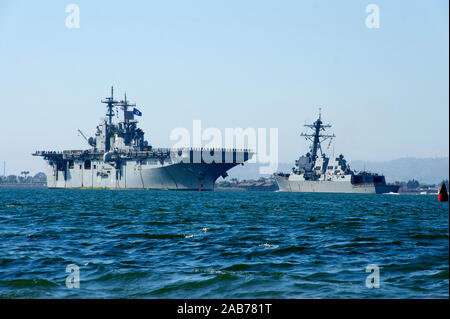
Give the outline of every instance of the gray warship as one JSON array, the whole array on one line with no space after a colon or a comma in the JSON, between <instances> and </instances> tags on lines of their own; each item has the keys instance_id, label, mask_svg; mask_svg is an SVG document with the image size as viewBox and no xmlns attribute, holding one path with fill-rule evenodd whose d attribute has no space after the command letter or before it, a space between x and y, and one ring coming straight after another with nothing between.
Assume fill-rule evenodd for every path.
<instances>
[{"instance_id":1,"label":"gray warship","mask_svg":"<svg viewBox=\"0 0 450 319\"><path fill-rule=\"evenodd\" d=\"M112 87L110 96L100 101L108 106L106 116L98 126L94 137L86 138L83 133L79 130L90 146L88 150L42 151L37 151L31 155L43 157L47 164L46 174L48 188L87 188L110 189L148 189L171 190L213 190L215 182L219 177L226 178L228 170L250 159L254 154L251 150L243 149L205 148L153 148L144 138L144 132L136 126L138 122L134 117L143 115L135 106L127 101L126 94L124 100L118 101L114 100ZM123 113L123 120L113 122L114 115L118 115L119 107Z\"/></svg>"},{"instance_id":2,"label":"gray warship","mask_svg":"<svg viewBox=\"0 0 450 319\"><path fill-rule=\"evenodd\" d=\"M367 194L394 193L398 192L400 185L392 185L386 184L385 176L363 171L357 172L350 169L350 167L342 154L337 157L328 158L322 150L321 143L327 140L330 140L336 136L325 134L325 130L332 125L322 123L320 111L319 116L315 123L305 125L308 129L312 129L312 133L303 133L300 135L312 142L309 152L295 161L295 165L290 174L280 173L275 173L274 177L279 187L279 190L285 192L313 192L336 193L363 193Z\"/></svg>"}]
</instances>

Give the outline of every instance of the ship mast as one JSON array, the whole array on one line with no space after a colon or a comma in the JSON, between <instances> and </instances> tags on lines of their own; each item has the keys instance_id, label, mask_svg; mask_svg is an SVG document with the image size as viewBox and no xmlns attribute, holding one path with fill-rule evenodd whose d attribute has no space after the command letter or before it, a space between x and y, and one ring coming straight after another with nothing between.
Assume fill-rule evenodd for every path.
<instances>
[{"instance_id":1,"label":"ship mast","mask_svg":"<svg viewBox=\"0 0 450 319\"><path fill-rule=\"evenodd\" d=\"M108 112L106 115L108 116L108 119L109 125L112 125L112 118L114 115L113 108L114 104L117 104L118 102L119 101L115 101L113 97L113 86L111 86L111 96L109 97L104 98L106 99L101 100L101 102L107 104Z\"/></svg>"},{"instance_id":2,"label":"ship mast","mask_svg":"<svg viewBox=\"0 0 450 319\"><path fill-rule=\"evenodd\" d=\"M127 101L126 92L124 95L124 100L120 101L117 105L121 107L123 111L124 115L124 122L128 122L130 118L130 116L128 113L128 107L134 107L136 106L135 102L134 104L130 104L128 100ZM131 110L130 112L132 113ZM132 114L131 115L132 117Z\"/></svg>"},{"instance_id":3,"label":"ship mast","mask_svg":"<svg viewBox=\"0 0 450 319\"><path fill-rule=\"evenodd\" d=\"M301 133L301 136L305 137L305 139L309 140L313 143L311 147L311 158L315 164L315 162L318 156L317 155L318 149L322 155L321 143L326 140L330 138L334 138L335 136L334 134L330 135L325 134L321 134L321 132L328 128L332 126L329 124L323 124L321 117L321 109L319 109L319 116L317 120L312 124L305 124L304 126L313 130L313 133L309 134L305 133Z\"/></svg>"}]
</instances>

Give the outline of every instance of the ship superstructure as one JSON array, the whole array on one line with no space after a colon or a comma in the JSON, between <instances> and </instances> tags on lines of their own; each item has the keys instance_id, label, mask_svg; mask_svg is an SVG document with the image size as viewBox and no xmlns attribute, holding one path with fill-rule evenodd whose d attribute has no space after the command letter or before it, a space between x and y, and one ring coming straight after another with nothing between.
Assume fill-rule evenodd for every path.
<instances>
[{"instance_id":1,"label":"ship superstructure","mask_svg":"<svg viewBox=\"0 0 450 319\"><path fill-rule=\"evenodd\" d=\"M280 173L276 173L275 176L280 191L295 192L318 192L341 193L381 193L398 192L399 185L386 185L385 176L374 173L353 171L342 154L337 157L328 157L322 149L322 143L335 137L335 135L325 134L326 129L330 128L332 125L323 123L319 111L319 117L314 123L305 125L312 132L300 134L311 142L310 152L296 160L293 168L291 174Z\"/></svg>"},{"instance_id":2,"label":"ship superstructure","mask_svg":"<svg viewBox=\"0 0 450 319\"><path fill-rule=\"evenodd\" d=\"M137 126L138 122L134 117L143 115L134 104L130 104L125 95L124 99L119 101L114 99L113 88L111 88L111 95L100 102L107 104L106 118L98 125L94 137L86 138L91 148L86 150L46 151L37 151L32 155L44 157L47 163L47 187L52 188L94 188L117 189L152 189L175 190L213 190L215 181L220 177L226 178L228 170L237 165L242 164L253 156L253 152L247 149L201 148L153 148L144 138L144 132ZM123 118L116 123L112 120L121 109Z\"/></svg>"}]
</instances>

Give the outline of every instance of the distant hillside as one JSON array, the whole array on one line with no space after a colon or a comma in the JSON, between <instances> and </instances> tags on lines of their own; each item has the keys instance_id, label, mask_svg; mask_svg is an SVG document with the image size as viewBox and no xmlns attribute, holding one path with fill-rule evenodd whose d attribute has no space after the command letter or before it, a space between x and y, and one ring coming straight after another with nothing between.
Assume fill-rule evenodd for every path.
<instances>
[{"instance_id":1,"label":"distant hillside","mask_svg":"<svg viewBox=\"0 0 450 319\"><path fill-rule=\"evenodd\" d=\"M380 173L385 175L388 182L401 181L407 181L411 179L415 179L422 183L433 184L439 183L444 179L449 179L449 157L444 158L402 158L394 160L378 162L372 161L362 161L358 160L349 162L352 169L359 170L363 170L364 168L368 171ZM259 164L253 163L245 163L244 166L238 166L232 169L228 172L229 176L227 179L236 178L240 180L247 179L257 179L262 176L267 178L269 175L264 175L259 173ZM287 172L291 172L293 163L279 163L277 171Z\"/></svg>"}]
</instances>

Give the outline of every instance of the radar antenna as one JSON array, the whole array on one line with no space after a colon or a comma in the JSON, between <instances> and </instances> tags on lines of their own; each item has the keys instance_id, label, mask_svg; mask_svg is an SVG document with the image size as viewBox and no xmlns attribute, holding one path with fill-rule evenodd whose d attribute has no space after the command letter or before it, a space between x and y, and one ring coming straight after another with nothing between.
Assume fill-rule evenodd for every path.
<instances>
[{"instance_id":1,"label":"radar antenna","mask_svg":"<svg viewBox=\"0 0 450 319\"><path fill-rule=\"evenodd\" d=\"M305 137L305 139L309 140L313 143L311 147L311 158L315 164L315 162L318 156L317 155L318 149L322 155L323 153L321 146L321 143L326 140L334 138L335 136L334 134L330 135L325 134L321 134L321 132L328 128L332 126L329 124L323 124L321 117L321 108L319 108L319 116L317 120L312 124L305 124L304 126L313 130L313 132L308 134L309 133L301 133L301 136Z\"/></svg>"}]
</instances>

